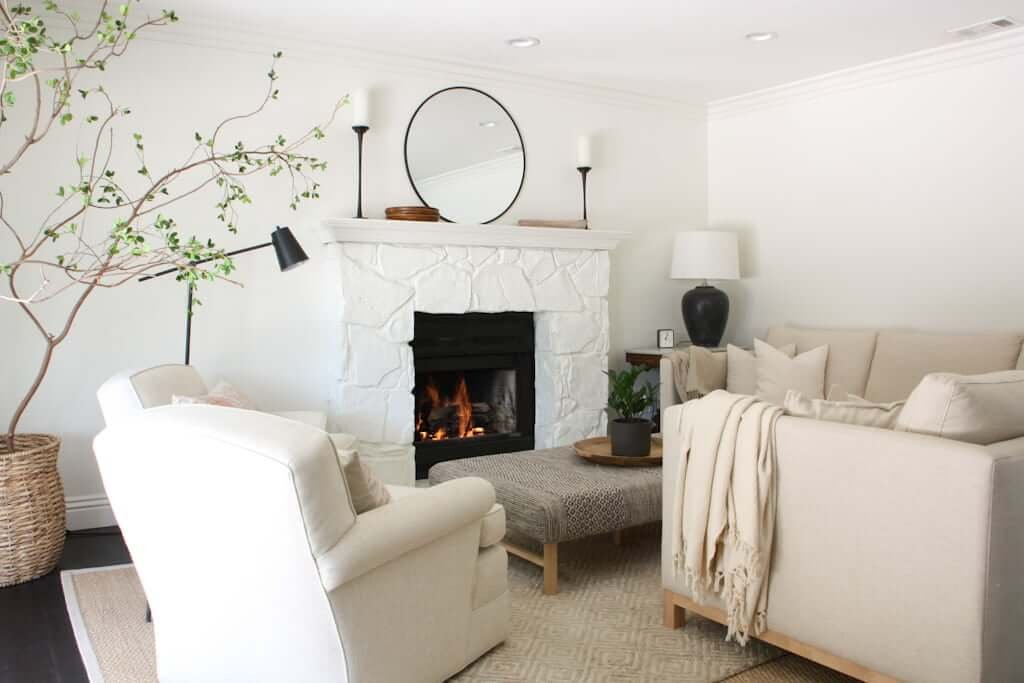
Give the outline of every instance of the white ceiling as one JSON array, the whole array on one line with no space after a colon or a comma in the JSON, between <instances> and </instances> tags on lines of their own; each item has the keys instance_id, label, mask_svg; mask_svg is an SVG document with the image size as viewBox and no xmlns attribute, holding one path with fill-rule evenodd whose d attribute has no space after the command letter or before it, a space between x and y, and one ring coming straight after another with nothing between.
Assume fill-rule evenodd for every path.
<instances>
[{"instance_id":1,"label":"white ceiling","mask_svg":"<svg viewBox=\"0 0 1024 683\"><path fill-rule=\"evenodd\" d=\"M631 2L600 0L299 0L176 0L167 3L186 16L191 13L238 24L251 24L323 42L337 41L382 51L470 63L521 73L695 102L711 101L953 42L946 30L1007 14L1024 23L1024 0L635 0ZM530 50L506 47L504 39L522 35L538 36L543 44ZM779 39L762 43L746 41L744 35L756 31L777 31Z\"/></svg>"}]
</instances>

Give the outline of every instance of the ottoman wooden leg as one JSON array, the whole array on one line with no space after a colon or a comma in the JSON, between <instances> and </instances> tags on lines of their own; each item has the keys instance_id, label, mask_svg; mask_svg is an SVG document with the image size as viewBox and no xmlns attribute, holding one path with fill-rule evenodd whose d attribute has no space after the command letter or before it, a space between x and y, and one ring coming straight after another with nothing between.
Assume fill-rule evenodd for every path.
<instances>
[{"instance_id":1,"label":"ottoman wooden leg","mask_svg":"<svg viewBox=\"0 0 1024 683\"><path fill-rule=\"evenodd\" d=\"M558 543L549 543L544 545L543 556L543 593L549 595L558 594Z\"/></svg>"},{"instance_id":2,"label":"ottoman wooden leg","mask_svg":"<svg viewBox=\"0 0 1024 683\"><path fill-rule=\"evenodd\" d=\"M686 616L685 609L676 603L673 592L666 590L664 593L664 627L671 629L677 629L685 626Z\"/></svg>"}]
</instances>

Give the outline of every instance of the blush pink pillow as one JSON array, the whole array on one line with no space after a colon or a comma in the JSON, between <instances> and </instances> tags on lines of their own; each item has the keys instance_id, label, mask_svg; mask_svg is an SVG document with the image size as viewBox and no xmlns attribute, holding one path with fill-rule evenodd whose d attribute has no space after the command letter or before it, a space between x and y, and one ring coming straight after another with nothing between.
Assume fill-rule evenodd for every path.
<instances>
[{"instance_id":1,"label":"blush pink pillow","mask_svg":"<svg viewBox=\"0 0 1024 683\"><path fill-rule=\"evenodd\" d=\"M172 405L211 405L243 409L256 409L249 399L234 387L225 381L219 381L210 392L204 395L194 397L190 396L172 395Z\"/></svg>"}]
</instances>

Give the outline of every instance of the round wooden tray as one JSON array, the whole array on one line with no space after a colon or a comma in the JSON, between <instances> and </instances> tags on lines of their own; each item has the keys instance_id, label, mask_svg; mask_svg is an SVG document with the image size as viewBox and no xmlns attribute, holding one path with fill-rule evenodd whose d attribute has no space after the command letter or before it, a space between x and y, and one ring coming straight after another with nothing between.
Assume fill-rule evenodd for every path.
<instances>
[{"instance_id":1,"label":"round wooden tray","mask_svg":"<svg viewBox=\"0 0 1024 683\"><path fill-rule=\"evenodd\" d=\"M436 208L420 206L418 207L387 207L385 210L385 217L392 220L403 220L414 221L435 222L439 222L439 212Z\"/></svg>"},{"instance_id":2,"label":"round wooden tray","mask_svg":"<svg viewBox=\"0 0 1024 683\"><path fill-rule=\"evenodd\" d=\"M652 437L652 441L650 454L645 457L612 456L610 439L606 437L596 437L576 442L574 446L575 453L580 457L599 464L618 466L660 466L662 462L662 437Z\"/></svg>"}]
</instances>

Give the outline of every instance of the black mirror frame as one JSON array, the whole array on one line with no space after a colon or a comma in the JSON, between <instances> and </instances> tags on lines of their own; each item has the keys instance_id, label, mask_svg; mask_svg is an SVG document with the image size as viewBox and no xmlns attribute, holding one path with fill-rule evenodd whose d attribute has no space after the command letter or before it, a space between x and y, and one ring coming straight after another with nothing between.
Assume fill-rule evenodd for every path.
<instances>
[{"instance_id":1,"label":"black mirror frame","mask_svg":"<svg viewBox=\"0 0 1024 683\"><path fill-rule=\"evenodd\" d=\"M422 101L412 115L406 129L403 146L403 153L406 172L411 186L420 202L425 206L430 206L420 193L411 174L408 155L408 145L411 128L420 110L432 99L440 94L454 90L466 90L478 93L492 100L509 118L519 139L523 162L523 168L519 186L509 205L494 217L479 224L486 224L493 223L507 213L519 198L524 185L527 166L525 144L520 128L514 118L505 106L493 96L482 90L468 86L451 86L434 92ZM450 223L456 223L442 214L439 220Z\"/></svg>"}]
</instances>

